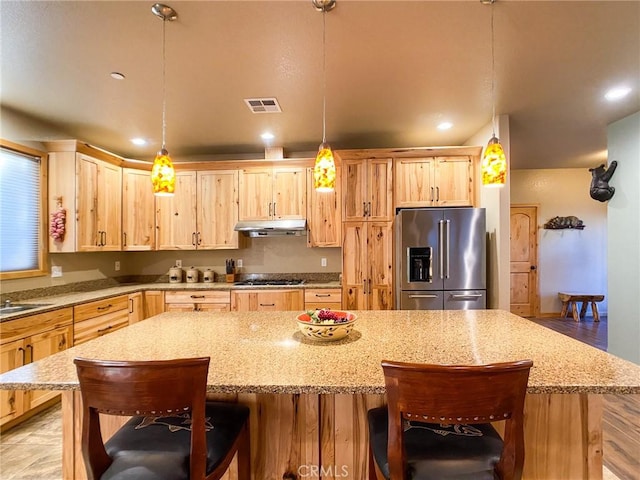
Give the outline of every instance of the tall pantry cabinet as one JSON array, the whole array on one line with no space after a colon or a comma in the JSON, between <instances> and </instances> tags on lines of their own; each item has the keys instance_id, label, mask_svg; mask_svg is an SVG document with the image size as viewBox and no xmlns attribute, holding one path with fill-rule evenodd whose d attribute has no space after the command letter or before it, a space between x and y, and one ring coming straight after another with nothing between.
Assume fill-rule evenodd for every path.
<instances>
[{"instance_id":1,"label":"tall pantry cabinet","mask_svg":"<svg viewBox=\"0 0 640 480\"><path fill-rule=\"evenodd\" d=\"M392 158L342 158L343 224L342 251L343 255L342 268L342 304L344 308L357 310L364 309L381 310L393 308L392 274L393 256L393 171Z\"/></svg>"}]
</instances>

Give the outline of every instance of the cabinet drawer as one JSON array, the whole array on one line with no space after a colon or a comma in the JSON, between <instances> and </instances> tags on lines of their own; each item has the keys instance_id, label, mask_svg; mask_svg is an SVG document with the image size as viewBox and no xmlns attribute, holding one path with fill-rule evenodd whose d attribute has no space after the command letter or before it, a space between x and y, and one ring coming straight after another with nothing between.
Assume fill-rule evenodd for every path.
<instances>
[{"instance_id":1,"label":"cabinet drawer","mask_svg":"<svg viewBox=\"0 0 640 480\"><path fill-rule=\"evenodd\" d=\"M80 322L75 322L74 327L74 345L78 345L90 340L112 332L124 327L128 326L128 310L124 310L116 311L84 320Z\"/></svg>"},{"instance_id":2,"label":"cabinet drawer","mask_svg":"<svg viewBox=\"0 0 640 480\"><path fill-rule=\"evenodd\" d=\"M166 309L167 312L183 312L206 311L230 311L230 304L226 303L195 304L194 303L184 304L173 303L171 304L167 304Z\"/></svg>"},{"instance_id":3,"label":"cabinet drawer","mask_svg":"<svg viewBox=\"0 0 640 480\"><path fill-rule=\"evenodd\" d=\"M230 304L230 290L222 291L217 291L207 290L199 291L167 291L165 294L165 303L168 304L178 303L187 304L193 304L195 303L200 304L211 303L215 304L217 303Z\"/></svg>"},{"instance_id":4,"label":"cabinet drawer","mask_svg":"<svg viewBox=\"0 0 640 480\"><path fill-rule=\"evenodd\" d=\"M5 343L23 338L27 336L62 327L71 324L73 320L72 314L74 313L70 307L49 312L32 315L18 319L5 321L0 329L0 343Z\"/></svg>"},{"instance_id":5,"label":"cabinet drawer","mask_svg":"<svg viewBox=\"0 0 640 480\"><path fill-rule=\"evenodd\" d=\"M102 315L122 310L128 311L128 295L123 295L121 296L113 297L106 299L87 303L75 306L73 310L74 318L74 322L76 323Z\"/></svg>"},{"instance_id":6,"label":"cabinet drawer","mask_svg":"<svg viewBox=\"0 0 640 480\"><path fill-rule=\"evenodd\" d=\"M341 289L305 289L305 294L304 298L305 304L310 303L341 303Z\"/></svg>"}]
</instances>

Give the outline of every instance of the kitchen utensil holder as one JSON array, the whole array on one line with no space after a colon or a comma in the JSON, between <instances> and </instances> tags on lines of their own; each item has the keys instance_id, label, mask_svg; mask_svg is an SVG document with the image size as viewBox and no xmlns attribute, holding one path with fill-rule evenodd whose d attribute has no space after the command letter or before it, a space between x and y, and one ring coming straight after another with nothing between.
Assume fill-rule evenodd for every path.
<instances>
[{"instance_id":1,"label":"kitchen utensil holder","mask_svg":"<svg viewBox=\"0 0 640 480\"><path fill-rule=\"evenodd\" d=\"M235 273L229 273L231 274L226 274L225 278L227 283L234 283L235 281Z\"/></svg>"}]
</instances>

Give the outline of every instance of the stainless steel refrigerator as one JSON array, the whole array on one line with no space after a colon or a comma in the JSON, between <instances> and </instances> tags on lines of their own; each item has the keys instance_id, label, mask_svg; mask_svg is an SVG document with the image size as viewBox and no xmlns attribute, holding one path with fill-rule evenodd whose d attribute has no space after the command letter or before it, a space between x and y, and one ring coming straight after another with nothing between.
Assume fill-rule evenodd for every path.
<instances>
[{"instance_id":1,"label":"stainless steel refrigerator","mask_svg":"<svg viewBox=\"0 0 640 480\"><path fill-rule=\"evenodd\" d=\"M396 293L396 308L410 310L433 310L486 309L486 222L485 209L477 208L417 208L399 210L396 216L395 227L395 248L394 289Z\"/></svg>"}]
</instances>

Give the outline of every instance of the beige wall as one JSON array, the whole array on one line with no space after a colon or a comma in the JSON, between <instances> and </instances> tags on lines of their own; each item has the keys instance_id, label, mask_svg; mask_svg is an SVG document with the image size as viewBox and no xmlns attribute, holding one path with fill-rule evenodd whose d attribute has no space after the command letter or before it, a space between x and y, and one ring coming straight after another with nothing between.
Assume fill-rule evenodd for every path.
<instances>
[{"instance_id":1,"label":"beige wall","mask_svg":"<svg viewBox=\"0 0 640 480\"><path fill-rule=\"evenodd\" d=\"M559 313L562 307L556 293L563 291L605 294L605 301L599 304L600 312L607 313L607 205L590 198L589 193L591 175L587 168L579 169L556 169L516 170L511 172L511 204L538 204L538 232L539 254L538 269L541 313ZM556 230L542 229L543 225L553 217L575 215L582 220L586 226L583 230Z\"/></svg>"}]
</instances>

